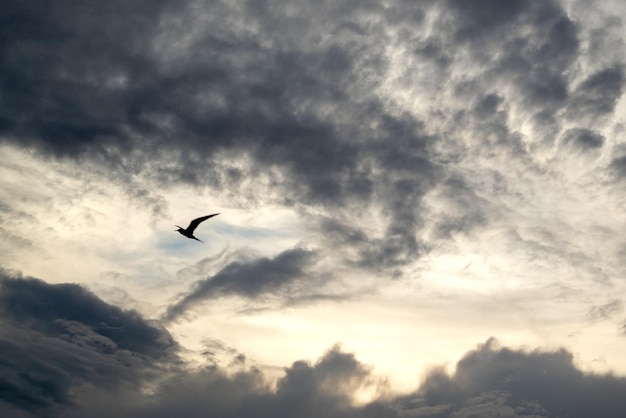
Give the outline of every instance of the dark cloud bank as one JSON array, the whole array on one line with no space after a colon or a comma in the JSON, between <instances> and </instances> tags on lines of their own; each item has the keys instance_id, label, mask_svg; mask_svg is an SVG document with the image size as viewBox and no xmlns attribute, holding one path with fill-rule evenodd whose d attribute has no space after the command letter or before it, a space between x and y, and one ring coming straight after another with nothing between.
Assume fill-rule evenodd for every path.
<instances>
[{"instance_id":1,"label":"dark cloud bank","mask_svg":"<svg viewBox=\"0 0 626 418\"><path fill-rule=\"evenodd\" d=\"M0 272L0 398L8 405L34 413L61 405L71 405L74 391L77 387L86 386L109 388L135 387L143 382L178 366L180 362L177 355L178 346L165 329L142 318L137 312L124 310L107 304L78 285L71 284L51 285L37 279L9 275L5 272Z\"/></svg>"},{"instance_id":2,"label":"dark cloud bank","mask_svg":"<svg viewBox=\"0 0 626 418\"><path fill-rule=\"evenodd\" d=\"M245 365L245 357L238 353L238 369L229 371L213 365L193 371L186 370L177 354L178 347L167 332L132 311L125 311L107 304L76 284L51 285L37 279L22 277L3 272L0 282L0 414L8 417L58 416L73 417L166 417L175 416L198 417L455 417L495 416L506 417L619 417L626 408L626 379L610 375L589 374L578 369L568 351L527 351L502 348L492 339L465 354L451 375L438 368L428 372L416 392L399 396L367 366L336 345L315 362L297 361L285 369L274 388L259 370ZM354 395L362 389L379 394L366 404L354 404Z\"/></svg>"},{"instance_id":3,"label":"dark cloud bank","mask_svg":"<svg viewBox=\"0 0 626 418\"><path fill-rule=\"evenodd\" d=\"M275 199L279 204L323 211L318 227L343 245L356 249L356 264L377 270L401 267L428 251L429 245L415 237L424 225L420 209L425 193L448 179L447 163L463 155L442 156L433 149L470 134L470 145L485 153L506 152L524 159L528 146L550 146L569 123L563 142L584 151L602 147L604 137L594 130L593 122L611 115L624 88L623 66L616 61L585 75L575 74L576 62L584 53L579 22L573 22L557 1L393 1L387 7L376 1L318 2L314 7L307 1L155 1L43 1L4 1L0 33L0 103L5 110L0 117L0 137L7 142L35 147L42 155L79 159L103 170L113 180L127 182L138 173L162 187L184 183L242 194L243 181L269 175L268 184L254 183L252 193L257 199ZM422 85L421 100L436 103L448 94L452 102L422 115L406 114L380 93L389 79L399 77ZM384 232L372 237L354 221L360 211L372 203L381 205ZM512 108L532 120L535 131L530 145L507 125ZM417 68L396 68L390 60L390 47L412 52ZM478 213L473 219L451 219L445 233L465 231L483 223L486 215ZM244 156L252 163L248 168L223 161ZM425 129L430 119L447 121L439 131ZM344 219L335 215L337 208L352 214ZM612 27L594 29L597 39ZM621 172L621 159L613 164Z\"/></svg>"}]
</instances>

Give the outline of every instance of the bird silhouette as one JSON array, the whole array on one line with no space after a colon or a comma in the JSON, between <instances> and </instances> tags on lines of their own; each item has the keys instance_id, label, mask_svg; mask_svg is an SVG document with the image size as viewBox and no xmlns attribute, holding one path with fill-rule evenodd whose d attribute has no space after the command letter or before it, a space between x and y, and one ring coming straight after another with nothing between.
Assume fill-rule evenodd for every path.
<instances>
[{"instance_id":1,"label":"bird silhouette","mask_svg":"<svg viewBox=\"0 0 626 418\"><path fill-rule=\"evenodd\" d=\"M178 228L177 232L188 238L197 240L198 241L203 242L194 236L193 233L194 231L200 223L214 216L219 215L219 213L209 215L205 216L194 219L191 221L187 228L183 228L177 225L174 225Z\"/></svg>"}]
</instances>

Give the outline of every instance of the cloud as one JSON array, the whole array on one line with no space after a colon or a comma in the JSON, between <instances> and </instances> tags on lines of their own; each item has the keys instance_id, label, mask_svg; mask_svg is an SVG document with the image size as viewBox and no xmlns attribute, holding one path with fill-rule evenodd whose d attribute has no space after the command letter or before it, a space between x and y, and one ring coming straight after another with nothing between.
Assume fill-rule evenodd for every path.
<instances>
[{"instance_id":1,"label":"cloud","mask_svg":"<svg viewBox=\"0 0 626 418\"><path fill-rule=\"evenodd\" d=\"M483 71L482 75L489 74L497 77L491 81L511 83L517 87L517 93L521 93L523 98L537 106L559 106L567 97L567 79L563 76L579 51L578 25L569 18L558 2L554 1L540 2L529 0L519 0L503 3L487 0L468 3L454 0L446 2L454 19L453 23L443 19L446 28L452 32L453 38L448 41L451 47L459 50L469 47L473 57L472 66L478 65Z\"/></svg>"},{"instance_id":2,"label":"cloud","mask_svg":"<svg viewBox=\"0 0 626 418\"><path fill-rule=\"evenodd\" d=\"M626 157L621 156L615 115L624 89L622 24L616 16L586 18L572 2L527 0L322 2L314 5L298 0L239 1L170 1L100 2L85 0L78 5L63 0L36 6L24 1L6 1L0 35L1 102L7 110L0 117L0 142L35 151L36 164L76 163L75 179L86 169L97 179L122 186L131 205L152 213L153 220L163 219L183 195L192 189L224 206L252 210L279 207L304 220L302 237L322 250L289 249L271 257L226 262L214 271L214 262L180 274L203 279L167 311L166 319L175 319L204 302L232 295L250 302L277 296L285 304L330 297L313 288L331 270L353 295L361 284L411 275L404 284L420 283L420 298L428 299L432 290L456 285L471 295L479 279L481 290L538 294L537 289L565 277L583 294L598 281L622 277L621 263L610 258L621 202L604 190L588 191L605 159L570 159L574 156L608 155L608 167L617 177L626 178ZM7 387L15 405L69 404L76 384L97 375L91 364L111 364L97 386L113 381L137 385L149 363L171 359L167 333L136 314L107 305L72 284L55 286L14 278L5 282L6 351L77 365L69 374L25 360L16 363ZM483 382L478 372L466 364L459 368L479 383L461 383L462 374L433 373L411 399L381 400L358 410L358 414L404 415L559 415L546 399L520 401L525 387ZM83 223L77 223L48 195L46 202L23 199L24 204L2 203L2 230L13 235L5 246L15 248L19 236L38 236L28 229L30 206L39 206L38 220L51 213L81 234L71 249L78 255L86 239L101 241L83 225L98 226L113 218L93 218L79 207ZM251 404L267 402L275 411L284 407L271 389L257 372L241 372L239 387L224 370L210 370L179 378L193 386L206 379ZM131 254L128 246L90 248L112 258L144 262L137 269L116 266L116 271L143 270L145 281L171 276L149 233L144 251ZM488 369L505 366L497 359L512 353L512 369L549 354L499 349L491 343L468 356ZM437 257L457 245L460 250L454 254L468 270L429 275L421 262L437 265ZM285 378L308 383L312 394L319 394L321 371L306 362L294 364ZM78 182L69 197L99 210L112 204L105 187L94 202L80 201L84 189L94 190L95 182ZM621 305L601 302L587 313L593 321L617 315ZM343 398L328 415L357 413ZM48 391L45 380L20 372L32 368L58 384ZM546 362L577 370L555 353ZM18 244L35 250L52 235L45 231L47 239ZM532 303L554 309L547 293ZM592 382L592 375L571 373L572 381ZM25 195L24 176L16 172L13 181ZM128 231L111 223L110 235L119 237ZM128 370L117 367L129 352L133 360ZM47 349L25 344L35 334ZM49 172L43 169L31 178L34 185ZM49 245L45 252L52 258L60 251ZM539 379L519 371L529 383ZM605 375L598 384L613 385ZM434 247L441 252L425 260ZM229 403L223 411L239 411ZM18 194L6 193L7 202Z\"/></svg>"},{"instance_id":3,"label":"cloud","mask_svg":"<svg viewBox=\"0 0 626 418\"><path fill-rule=\"evenodd\" d=\"M571 103L568 109L568 116L573 119L580 119L594 121L598 118L612 113L615 109L617 102L623 93L625 81L623 67L620 65L603 69L591 75L575 88Z\"/></svg>"},{"instance_id":4,"label":"cloud","mask_svg":"<svg viewBox=\"0 0 626 418\"><path fill-rule=\"evenodd\" d=\"M590 33L584 22L575 20L560 1L517 0L504 3L488 0L466 2L451 0L443 2L391 2L387 8L376 2L326 3L314 10L299 1L283 1L235 7L228 2L112 2L54 3L46 12L15 1L5 5L12 22L3 26L1 63L5 81L2 98L11 111L0 124L3 141L36 146L40 154L79 158L110 178L129 185L129 196L151 207L156 219L168 212L160 190L180 184L212 188L248 204L274 203L335 218L338 208L351 213L346 221L374 245L345 249L359 253L361 265L374 264L394 272L428 252L429 244L417 238L423 226L423 196L453 175L459 178L472 175L456 169L460 161L482 166L476 155L505 155L527 159L535 147L545 150L570 129L591 131L590 120L611 114L623 88L622 67L615 61L587 71L585 42L600 42L601 33ZM380 205L378 230L368 231L363 211ZM597 144L599 136L611 141L599 127L593 127L593 135L577 135L574 144ZM534 127L532 135L521 134L521 125L529 120ZM457 218L441 231L459 229ZM488 216L477 209L471 217L477 220ZM132 184L136 176L150 181ZM406 95L410 106L397 99ZM613 17L610 28L619 26Z\"/></svg>"},{"instance_id":5,"label":"cloud","mask_svg":"<svg viewBox=\"0 0 626 418\"><path fill-rule=\"evenodd\" d=\"M439 370L433 371L425 380L416 394L403 399L404 403L418 405L413 411L420 417L420 410L431 411L436 408L438 413L428 413L424 416L436 417L453 416L457 417L482 416L543 417L559 415L578 417L594 416L603 417L618 416L625 403L619 394L626 386L626 379L610 375L585 374L575 366L572 354L562 349L554 352L537 350L529 352L498 347L495 339L490 339L475 350L468 352L457 364L455 373L450 376Z\"/></svg>"},{"instance_id":6,"label":"cloud","mask_svg":"<svg viewBox=\"0 0 626 418\"><path fill-rule=\"evenodd\" d=\"M611 161L610 168L611 173L620 180L626 178L626 156L621 156L615 158Z\"/></svg>"},{"instance_id":7,"label":"cloud","mask_svg":"<svg viewBox=\"0 0 626 418\"><path fill-rule=\"evenodd\" d=\"M169 210L160 191L181 183L223 193L247 208L262 203L277 204L351 226L365 241L344 241L343 248L362 267L396 273L428 252L430 243L422 241L424 196L452 176L462 182L467 174L455 169L458 162L481 153L506 153L516 158L527 158L527 142L549 147L565 127L563 114L571 115L568 124L588 125L589 118L610 114L623 88L622 68L615 63L592 74L577 74L575 68L585 32L557 1L514 0L503 4L491 0L406 3L349 2L341 5L326 3L314 10L296 0L234 7L227 2L111 2L104 5L89 0L79 6L57 2L47 12L12 1L5 8L13 23L3 26L1 67L7 81L2 99L11 110L0 123L3 141L35 146L41 154L81 159L115 180L128 185L130 196L151 207L157 220ZM478 209L465 219L442 220L438 239L449 239L448 231L469 229L469 222L479 224L489 216ZM428 111L403 104L395 98L406 94L423 103L441 104ZM514 121L534 120L536 135L527 139ZM575 144L597 144L602 131L576 136ZM367 226L367 211L375 208L380 222ZM336 220L338 208L351 215ZM466 145L467 149L450 147L450 141ZM398 57L407 61L408 65L398 65ZM566 127L589 130L589 126Z\"/></svg>"},{"instance_id":8,"label":"cloud","mask_svg":"<svg viewBox=\"0 0 626 418\"><path fill-rule=\"evenodd\" d=\"M608 319L623 311L624 305L622 301L618 299L614 299L604 304L591 307L588 312L587 316L590 321L596 321Z\"/></svg>"},{"instance_id":9,"label":"cloud","mask_svg":"<svg viewBox=\"0 0 626 418\"><path fill-rule=\"evenodd\" d=\"M593 150L599 148L604 144L605 138L600 134L591 130L586 129L572 128L564 132L562 138L562 144L584 152Z\"/></svg>"},{"instance_id":10,"label":"cloud","mask_svg":"<svg viewBox=\"0 0 626 418\"><path fill-rule=\"evenodd\" d=\"M3 136L43 146L45 150L58 155L83 153L90 146L101 150L111 143L121 146L124 142L124 129L136 101L129 100L129 83L137 88L136 80L149 78L152 66L147 52L162 15L167 10L167 2L138 2L131 5L116 1L103 5L93 1L77 5L62 3L40 7L33 4L13 1L7 3L6 16L10 16L3 25L0 46L2 51L3 99L12 111L1 118L0 127ZM125 101L128 106L118 106Z\"/></svg>"},{"instance_id":11,"label":"cloud","mask_svg":"<svg viewBox=\"0 0 626 418\"><path fill-rule=\"evenodd\" d=\"M150 375L167 363L167 367L174 367L178 361L176 344L167 331L146 321L133 311L125 311L102 301L78 285L69 284L51 285L35 278L24 278L2 271L0 278L0 316L2 320L0 342L2 357L2 366L0 370L0 399L10 405L32 411L58 404L68 405L73 402L72 393L86 385L101 387L132 387L142 384L149 379Z\"/></svg>"},{"instance_id":12,"label":"cloud","mask_svg":"<svg viewBox=\"0 0 626 418\"><path fill-rule=\"evenodd\" d=\"M357 408L353 406L352 395L360 389L375 386L379 383L371 375L369 368L358 361L353 354L345 353L338 347L333 347L313 364L307 361L297 361L285 369L274 390L260 371L253 368L229 374L219 368L211 367L170 379L159 386L154 395L146 397L139 407L119 410L117 416L154 417L164 417L182 413L190 417L196 417L209 415L217 417L258 417L289 416L312 417L318 416L337 417L376 417L376 407ZM82 411L71 416L83 416L90 413L97 413L91 416L104 416L112 411L108 408L102 411L92 410L85 404Z\"/></svg>"},{"instance_id":13,"label":"cloud","mask_svg":"<svg viewBox=\"0 0 626 418\"><path fill-rule=\"evenodd\" d=\"M429 155L432 138L425 134L420 119L388 108L377 92L388 70L385 19L422 20L422 7L405 5L389 14L376 2L339 6L326 4L313 12L296 1L287 4L246 6L237 12L226 2L159 3L109 4L83 3L80 7L64 3L53 5L49 14L11 1L6 14L14 16L15 24L3 27L3 71L14 81L7 85L5 100L12 111L1 124L3 141L34 145L45 155L83 158L126 184L136 173L149 178L161 188L181 183L237 192L249 179L271 177L269 194L262 184L253 181L253 196L265 200L271 196L284 206L332 208L366 205L373 200L385 202L390 220L373 256L388 265L403 264L421 253L413 233L420 222L418 209L421 197L438 180L438 168ZM154 217L159 217L166 209L158 194L142 187L130 192L154 207ZM232 166L222 160L246 158L249 164ZM370 18L373 14L384 21L371 25ZM333 33L332 37L319 38L316 33ZM295 17L285 11L294 8Z\"/></svg>"},{"instance_id":14,"label":"cloud","mask_svg":"<svg viewBox=\"0 0 626 418\"><path fill-rule=\"evenodd\" d=\"M195 283L192 290L179 301L169 307L164 319L171 321L176 319L194 306L207 300L221 296L234 295L246 298L253 299L267 292L275 292L291 284L295 281L304 277L306 269L314 262L315 252L299 248L295 248L281 253L272 258L263 257L246 262L235 261L228 264L213 276ZM310 276L306 280L313 280Z\"/></svg>"},{"instance_id":15,"label":"cloud","mask_svg":"<svg viewBox=\"0 0 626 418\"><path fill-rule=\"evenodd\" d=\"M573 355L565 349L532 351L500 347L493 338L462 356L452 374L436 367L429 372L415 391L404 395L395 394L386 381L373 373L373 369L336 345L315 362L299 360L292 363L273 385L256 366L250 366L245 355L217 340L207 340L210 361L217 352L233 358L228 369L214 364L194 370L184 367L177 355L177 345L167 332L148 323L132 311L125 311L103 302L77 285L51 285L36 279L19 277L3 271L0 288L1 309L0 411L23 417L61 415L71 417L98 416L158 417L181 413L187 416L246 417L299 416L397 418L406 416L437 417L503 416L513 417L586 416L608 417L619 416L626 406L622 395L626 389L626 379L609 374L595 374L581 371L575 364ZM294 256L281 255L273 259L256 260L258 266ZM361 394L368 394L369 400L356 402Z\"/></svg>"},{"instance_id":16,"label":"cloud","mask_svg":"<svg viewBox=\"0 0 626 418\"><path fill-rule=\"evenodd\" d=\"M214 365L192 372L185 372L162 381L152 394L131 393L113 402L108 401L111 395L103 391L84 398L74 405L63 408L68 417L93 416L164 417L179 413L192 418L209 415L217 417L251 417L290 416L313 417L322 415L330 418L347 417L393 418L408 417L457 417L492 416L538 418L564 415L574 417L618 417L625 405L622 394L626 386L626 379L607 374L598 375L583 372L575 366L572 354L564 350L548 351L537 350L529 351L499 347L493 338L464 355L451 375L436 367L427 374L417 390L405 395L393 394L384 380L374 375L370 367L358 361L354 355L343 351L338 345L330 349L316 363L300 360L286 368L274 387L257 368L244 368L230 373ZM367 389L373 398L367 402L355 403L355 395Z\"/></svg>"}]
</instances>

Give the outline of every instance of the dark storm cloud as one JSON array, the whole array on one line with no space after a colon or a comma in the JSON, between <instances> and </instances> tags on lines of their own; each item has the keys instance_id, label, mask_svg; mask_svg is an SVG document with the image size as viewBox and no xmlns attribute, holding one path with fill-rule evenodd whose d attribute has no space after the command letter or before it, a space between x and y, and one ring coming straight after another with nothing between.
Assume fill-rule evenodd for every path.
<instances>
[{"instance_id":1,"label":"dark storm cloud","mask_svg":"<svg viewBox=\"0 0 626 418\"><path fill-rule=\"evenodd\" d=\"M274 292L288 286L305 275L306 270L314 261L315 253L311 251L297 248L282 252L273 258L260 258L245 262L234 262L230 263L214 275L206 279L195 283L192 290L179 301L169 307L165 316L166 320L170 321L177 318L193 306L216 297L232 295L253 299L267 292ZM315 280L311 276L306 280Z\"/></svg>"},{"instance_id":2,"label":"dark storm cloud","mask_svg":"<svg viewBox=\"0 0 626 418\"><path fill-rule=\"evenodd\" d=\"M177 345L165 330L147 322L134 311L126 311L107 304L78 285L69 284L51 285L37 279L13 276L1 271L0 286L0 401L29 411L57 404L71 404L73 400L71 393L81 386L90 385L109 388L118 386L137 385L143 382L163 364L171 362L172 367L177 361Z\"/></svg>"}]
</instances>

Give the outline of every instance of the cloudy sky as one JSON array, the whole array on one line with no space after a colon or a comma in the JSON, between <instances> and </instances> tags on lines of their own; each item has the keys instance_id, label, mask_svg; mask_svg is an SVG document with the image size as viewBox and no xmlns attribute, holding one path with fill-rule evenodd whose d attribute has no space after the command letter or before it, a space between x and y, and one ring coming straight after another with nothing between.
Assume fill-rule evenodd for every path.
<instances>
[{"instance_id":1,"label":"cloudy sky","mask_svg":"<svg viewBox=\"0 0 626 418\"><path fill-rule=\"evenodd\" d=\"M171 416L258 417L617 417L626 409L626 235L626 7L618 0L399 0L377 1L228 0L44 1L7 0L0 21L0 415L15 417L167 417ZM195 230L202 243L177 235L174 226L211 213L221 213Z\"/></svg>"}]
</instances>

